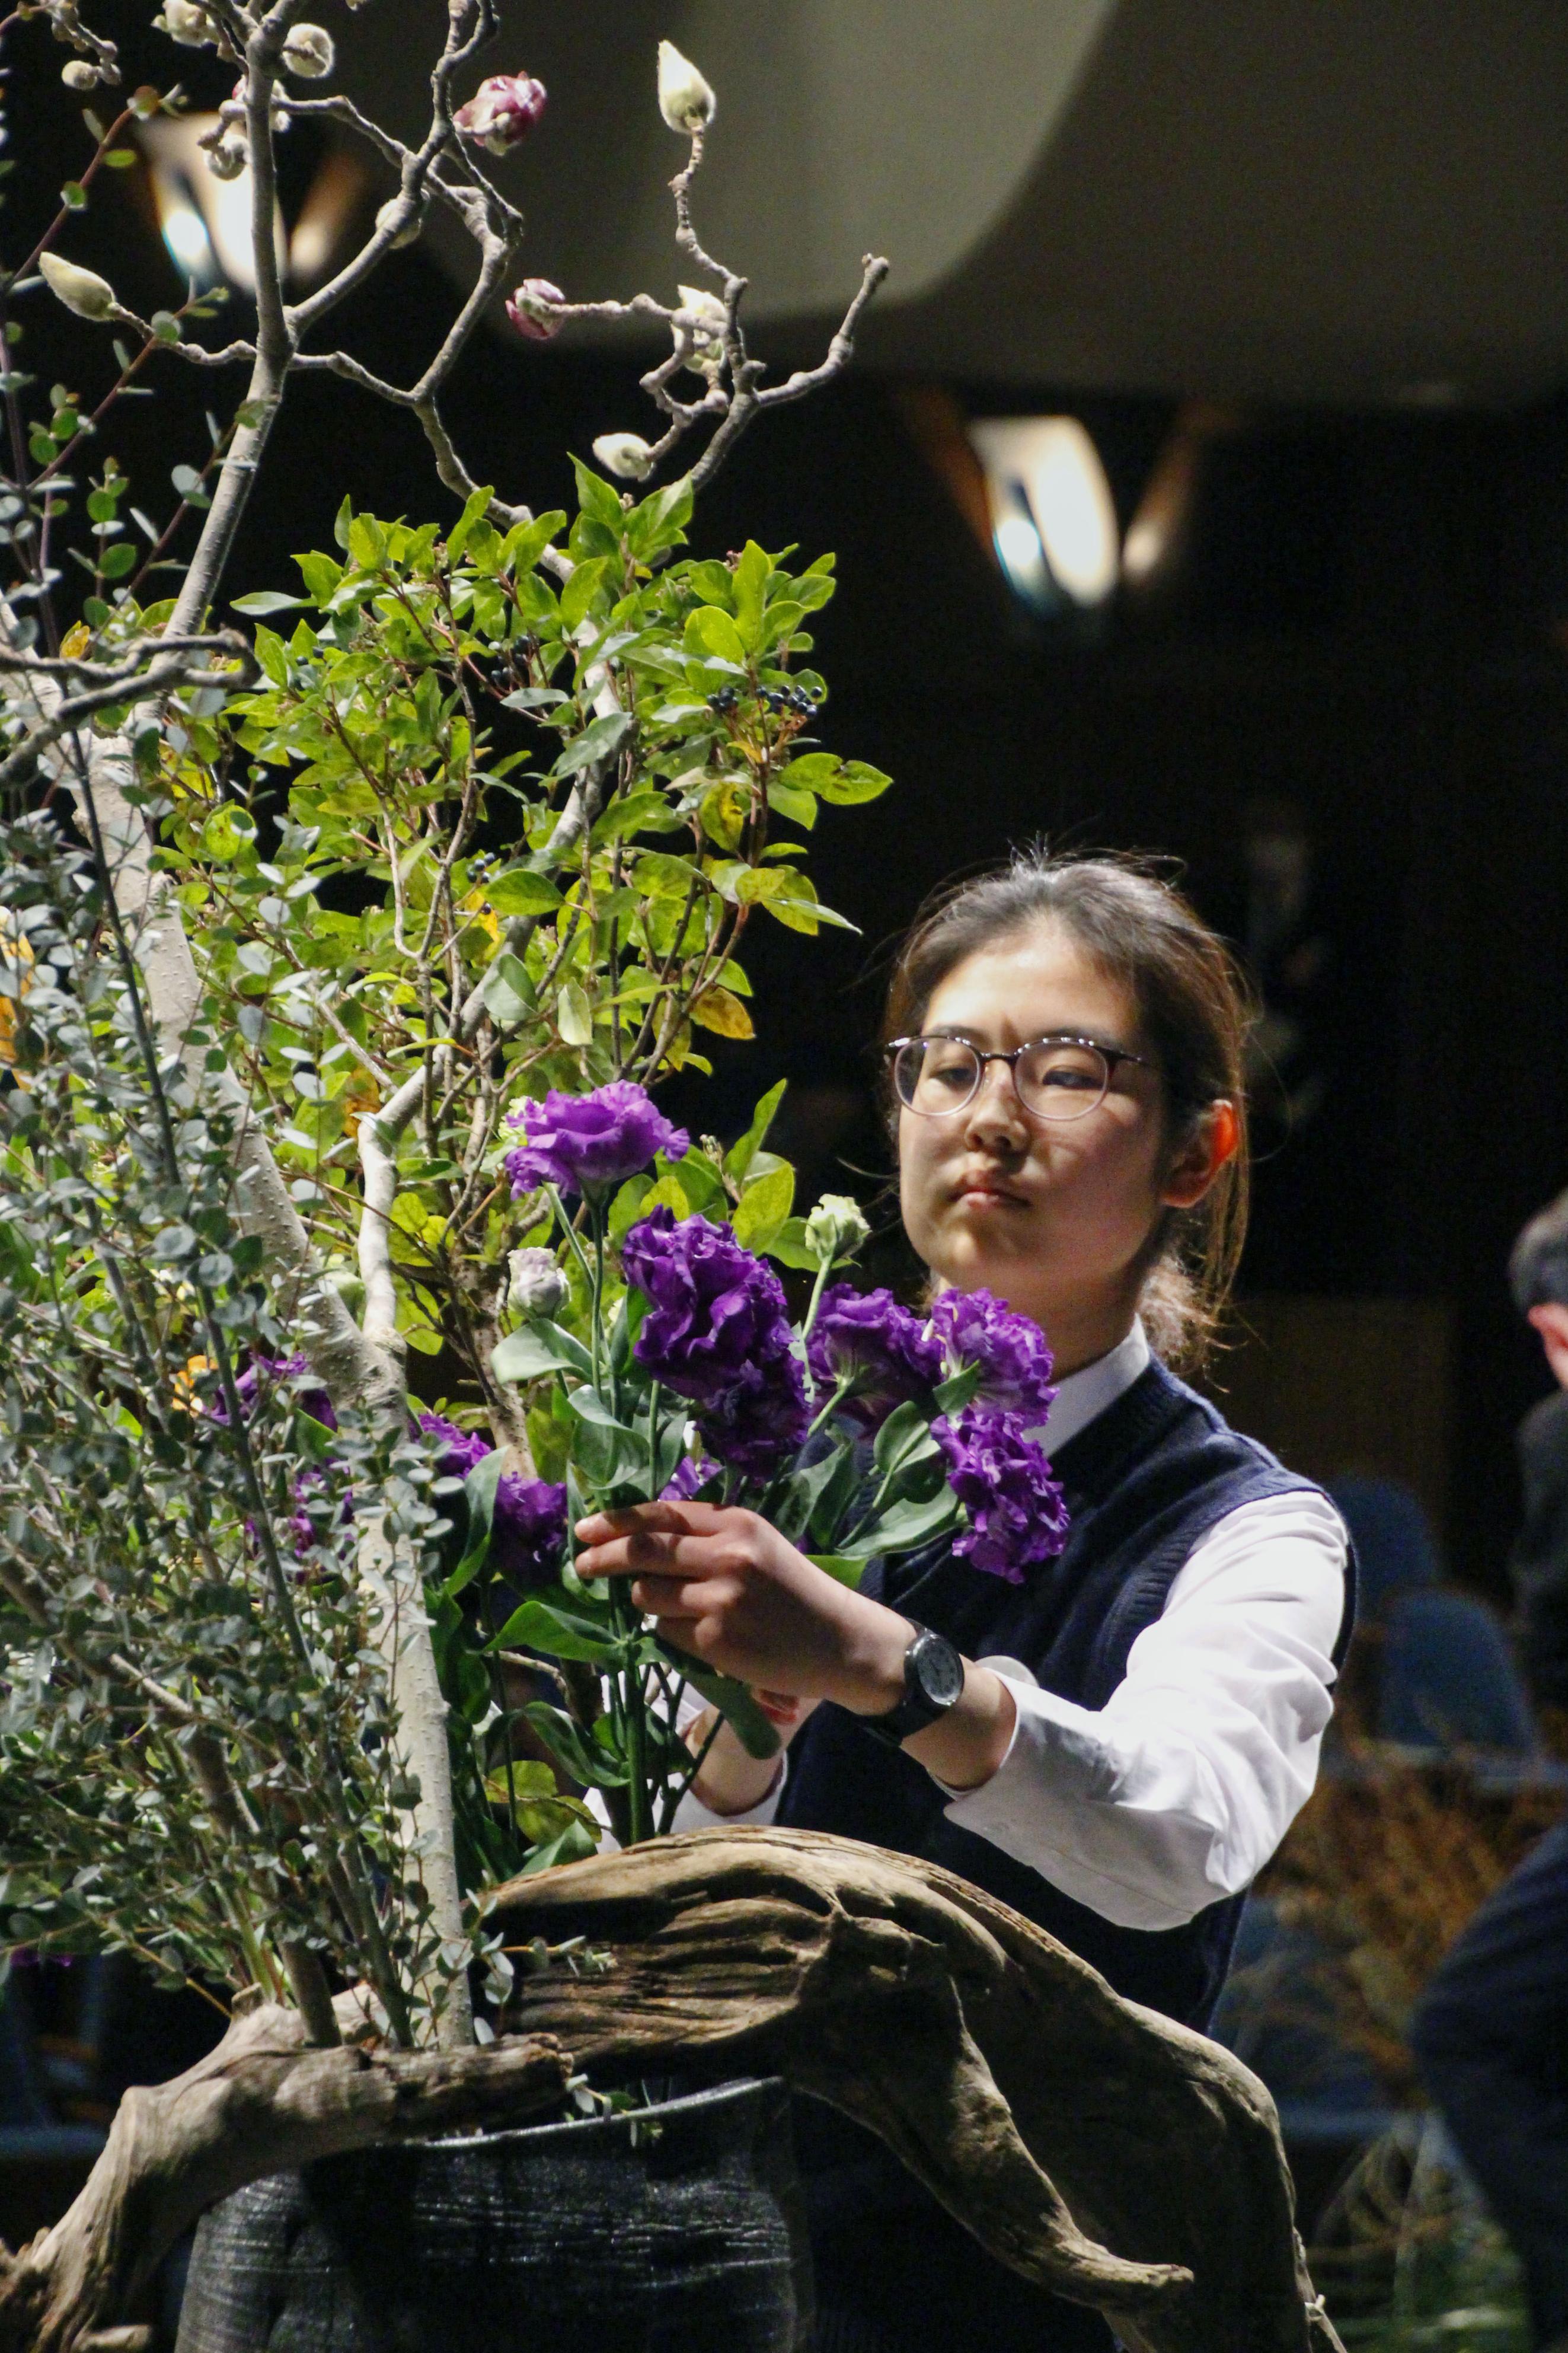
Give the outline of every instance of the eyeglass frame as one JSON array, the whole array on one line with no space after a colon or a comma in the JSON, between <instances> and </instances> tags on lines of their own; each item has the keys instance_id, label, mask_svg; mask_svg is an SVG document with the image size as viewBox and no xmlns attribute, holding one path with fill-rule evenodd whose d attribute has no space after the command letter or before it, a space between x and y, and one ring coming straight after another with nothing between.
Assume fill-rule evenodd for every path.
<instances>
[{"instance_id":1,"label":"eyeglass frame","mask_svg":"<svg viewBox=\"0 0 1568 2353\"><path fill-rule=\"evenodd\" d=\"M905 1048L942 1042L963 1044L976 1057L979 1068L973 1088L962 1103L940 1111L921 1111L904 1100L892 1081L894 1101L915 1116L935 1118L957 1116L967 1110L983 1091L987 1065L996 1060L1007 1063L1014 1097L1024 1115L1047 1125L1067 1124L1091 1114L1102 1105L1113 1082L1118 1065L1125 1061L1152 1070L1152 1059L1089 1037L1066 1032L1046 1032L1012 1050L983 1050L969 1038L951 1033L929 1033L890 1039L880 1048L890 1075L898 1056ZM1099 1098L1084 1109L1059 1119L1032 1109L1023 1097L1017 1083L1017 1065L1023 1057L1043 1045L1069 1045L1093 1050L1106 1065L1106 1080Z\"/></svg>"}]
</instances>

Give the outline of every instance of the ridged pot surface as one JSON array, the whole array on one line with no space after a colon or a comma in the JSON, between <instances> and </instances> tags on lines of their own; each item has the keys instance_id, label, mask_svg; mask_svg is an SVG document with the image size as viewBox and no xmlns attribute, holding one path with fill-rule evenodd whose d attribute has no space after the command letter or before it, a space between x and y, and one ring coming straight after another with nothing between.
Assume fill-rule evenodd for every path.
<instances>
[{"instance_id":1,"label":"ridged pot surface","mask_svg":"<svg viewBox=\"0 0 1568 2353\"><path fill-rule=\"evenodd\" d=\"M210 2211L197 2226L176 2353L800 2353L810 2337L810 2269L784 2085L749 2079L661 2105L648 2122L614 2116L358 2152L253 2183Z\"/></svg>"}]
</instances>

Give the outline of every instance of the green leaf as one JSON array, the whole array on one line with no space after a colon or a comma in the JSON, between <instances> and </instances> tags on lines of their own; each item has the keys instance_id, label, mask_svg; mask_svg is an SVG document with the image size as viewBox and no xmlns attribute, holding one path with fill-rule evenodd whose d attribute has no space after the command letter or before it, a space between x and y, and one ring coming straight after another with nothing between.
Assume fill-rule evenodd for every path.
<instances>
[{"instance_id":1,"label":"green leaf","mask_svg":"<svg viewBox=\"0 0 1568 2353\"><path fill-rule=\"evenodd\" d=\"M552 1754L571 1778L587 1786L608 1787L624 1786L629 1777L624 1764L613 1758L596 1743L584 1742L576 1725L564 1712L546 1702L527 1703L521 1713L541 1736Z\"/></svg>"},{"instance_id":2,"label":"green leaf","mask_svg":"<svg viewBox=\"0 0 1568 2353\"><path fill-rule=\"evenodd\" d=\"M234 611L251 616L261 616L301 607L307 600L273 590L262 590L232 599Z\"/></svg>"},{"instance_id":3,"label":"green leaf","mask_svg":"<svg viewBox=\"0 0 1568 2353\"><path fill-rule=\"evenodd\" d=\"M646 1175L637 1175L627 1180L617 1191L611 1205L608 1222L609 1240L617 1247L643 1213L643 1204L652 1188L653 1180Z\"/></svg>"},{"instance_id":4,"label":"green leaf","mask_svg":"<svg viewBox=\"0 0 1568 2353\"><path fill-rule=\"evenodd\" d=\"M447 539L447 558L449 565L457 565L476 525L486 517L494 497L493 486L476 489L466 501L460 517Z\"/></svg>"},{"instance_id":5,"label":"green leaf","mask_svg":"<svg viewBox=\"0 0 1568 2353\"><path fill-rule=\"evenodd\" d=\"M574 1818L556 1835L532 1849L517 1876L535 1875L560 1865L585 1860L595 1852L598 1845L598 1829L596 1824L591 1829L585 1821Z\"/></svg>"},{"instance_id":6,"label":"green leaf","mask_svg":"<svg viewBox=\"0 0 1568 2353\"><path fill-rule=\"evenodd\" d=\"M491 1369L499 1381L522 1384L555 1372L572 1372L585 1379L592 1377L592 1361L589 1352L575 1337L552 1320L533 1317L499 1342L491 1353Z\"/></svg>"},{"instance_id":7,"label":"green leaf","mask_svg":"<svg viewBox=\"0 0 1568 2353\"><path fill-rule=\"evenodd\" d=\"M816 797L814 793L798 789L775 780L767 786L767 803L776 813L809 830L815 828L817 813Z\"/></svg>"},{"instance_id":8,"label":"green leaf","mask_svg":"<svg viewBox=\"0 0 1568 2353\"><path fill-rule=\"evenodd\" d=\"M465 1480L464 1492L468 1513L468 1545L445 1588L448 1597L455 1597L466 1588L483 1567L489 1548L496 1493L504 1465L504 1452L498 1446L478 1462Z\"/></svg>"},{"instance_id":9,"label":"green leaf","mask_svg":"<svg viewBox=\"0 0 1568 2353\"><path fill-rule=\"evenodd\" d=\"M494 914L509 919L553 913L563 904L560 892L544 877L521 865L487 879L483 886L485 898Z\"/></svg>"},{"instance_id":10,"label":"green leaf","mask_svg":"<svg viewBox=\"0 0 1568 2353\"><path fill-rule=\"evenodd\" d=\"M710 1704L718 1707L733 1727L748 1755L760 1761L777 1755L783 1744L778 1730L759 1706L747 1685L697 1664L690 1657L658 1641L652 1645Z\"/></svg>"},{"instance_id":11,"label":"green leaf","mask_svg":"<svg viewBox=\"0 0 1568 2353\"><path fill-rule=\"evenodd\" d=\"M386 562L387 545L384 532L374 517L365 514L355 518L349 526L348 550L352 562L362 570L372 572L378 570Z\"/></svg>"},{"instance_id":12,"label":"green leaf","mask_svg":"<svg viewBox=\"0 0 1568 2353\"><path fill-rule=\"evenodd\" d=\"M878 1471L887 1479L936 1451L936 1442L931 1436L927 1410L920 1401L911 1399L899 1405L879 1428L875 1443L874 1459Z\"/></svg>"},{"instance_id":13,"label":"green leaf","mask_svg":"<svg viewBox=\"0 0 1568 2353\"><path fill-rule=\"evenodd\" d=\"M769 1172L745 1189L732 1213L731 1223L737 1240L754 1251L764 1251L789 1216L793 1207L795 1172L786 1164Z\"/></svg>"},{"instance_id":14,"label":"green leaf","mask_svg":"<svg viewBox=\"0 0 1568 2353\"><path fill-rule=\"evenodd\" d=\"M618 541L626 519L622 507L620 495L608 481L574 456L572 460L576 484L581 512L614 533Z\"/></svg>"},{"instance_id":15,"label":"green leaf","mask_svg":"<svg viewBox=\"0 0 1568 2353\"><path fill-rule=\"evenodd\" d=\"M689 1018L695 1025L727 1038L743 1040L755 1037L754 1026L748 1009L740 998L721 986L711 985L690 1006Z\"/></svg>"},{"instance_id":16,"label":"green leaf","mask_svg":"<svg viewBox=\"0 0 1568 2353\"><path fill-rule=\"evenodd\" d=\"M763 596L772 567L771 559L755 541L749 541L733 573L734 610L739 639L747 651L755 651L761 639Z\"/></svg>"},{"instance_id":17,"label":"green leaf","mask_svg":"<svg viewBox=\"0 0 1568 2353\"><path fill-rule=\"evenodd\" d=\"M599 555L578 563L560 596L560 615L563 625L567 630L574 630L581 625L604 584L610 564L609 557Z\"/></svg>"},{"instance_id":18,"label":"green leaf","mask_svg":"<svg viewBox=\"0 0 1568 2353\"><path fill-rule=\"evenodd\" d=\"M593 847L600 847L616 839L642 832L668 832L677 830L688 822L662 792L645 789L615 799L594 826L590 839Z\"/></svg>"},{"instance_id":19,"label":"green leaf","mask_svg":"<svg viewBox=\"0 0 1568 2353\"><path fill-rule=\"evenodd\" d=\"M798 1217L790 1217L767 1245L767 1254L786 1266L808 1271L817 1271L820 1261L816 1252L807 1248L805 1240L805 1220Z\"/></svg>"},{"instance_id":20,"label":"green leaf","mask_svg":"<svg viewBox=\"0 0 1568 2353\"><path fill-rule=\"evenodd\" d=\"M636 723L631 714L616 711L595 719L582 733L565 747L551 772L555 777L566 777L617 754Z\"/></svg>"},{"instance_id":21,"label":"green leaf","mask_svg":"<svg viewBox=\"0 0 1568 2353\"><path fill-rule=\"evenodd\" d=\"M787 1081L781 1080L761 1098L756 1106L748 1128L724 1156L725 1173L738 1182L743 1182L754 1155L763 1145L786 1089Z\"/></svg>"},{"instance_id":22,"label":"green leaf","mask_svg":"<svg viewBox=\"0 0 1568 2353\"><path fill-rule=\"evenodd\" d=\"M862 1557L912 1549L959 1523L963 1509L952 1491L945 1485L925 1502L906 1501L898 1503L873 1525L845 1548L851 1556Z\"/></svg>"},{"instance_id":23,"label":"green leaf","mask_svg":"<svg viewBox=\"0 0 1568 2353\"><path fill-rule=\"evenodd\" d=\"M103 577L109 580L118 580L127 575L134 569L138 560L138 553L134 545L127 541L106 548L101 556L100 565Z\"/></svg>"},{"instance_id":24,"label":"green leaf","mask_svg":"<svg viewBox=\"0 0 1568 2353\"><path fill-rule=\"evenodd\" d=\"M557 1026L563 1044L578 1048L586 1047L593 1042L594 1018L591 1002L581 985L574 981L563 987L558 996L556 1012Z\"/></svg>"},{"instance_id":25,"label":"green leaf","mask_svg":"<svg viewBox=\"0 0 1568 2353\"><path fill-rule=\"evenodd\" d=\"M494 1021L502 1028L515 1027L537 1008L532 980L521 960L505 950L489 964L480 987L481 1000Z\"/></svg>"},{"instance_id":26,"label":"green leaf","mask_svg":"<svg viewBox=\"0 0 1568 2353\"><path fill-rule=\"evenodd\" d=\"M595 1620L533 1596L525 1600L510 1617L499 1633L485 1646L488 1652L520 1647L549 1656L602 1663L616 1657L619 1638Z\"/></svg>"},{"instance_id":27,"label":"green leaf","mask_svg":"<svg viewBox=\"0 0 1568 2353\"><path fill-rule=\"evenodd\" d=\"M734 620L720 607L702 605L688 616L683 638L687 652L700 659L717 659L744 669L747 649Z\"/></svg>"},{"instance_id":28,"label":"green leaf","mask_svg":"<svg viewBox=\"0 0 1568 2353\"><path fill-rule=\"evenodd\" d=\"M866 1560L852 1558L844 1555L814 1553L805 1556L816 1567L852 1590L858 1590L867 1566Z\"/></svg>"},{"instance_id":29,"label":"green leaf","mask_svg":"<svg viewBox=\"0 0 1568 2353\"><path fill-rule=\"evenodd\" d=\"M940 1413L951 1416L962 1410L975 1396L984 1377L984 1367L981 1363L973 1362L962 1366L961 1370L941 1383L934 1390L934 1398Z\"/></svg>"}]
</instances>

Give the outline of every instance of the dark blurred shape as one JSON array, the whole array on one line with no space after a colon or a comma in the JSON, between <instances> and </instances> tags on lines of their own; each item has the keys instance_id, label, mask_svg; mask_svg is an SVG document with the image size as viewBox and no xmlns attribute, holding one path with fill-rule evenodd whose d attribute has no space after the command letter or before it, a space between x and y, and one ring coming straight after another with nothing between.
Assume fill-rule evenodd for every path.
<instances>
[{"instance_id":1,"label":"dark blurred shape","mask_svg":"<svg viewBox=\"0 0 1568 2353\"><path fill-rule=\"evenodd\" d=\"M1418 1497L1400 1482L1392 1479L1345 1477L1331 1482L1328 1493L1347 1525L1356 1553L1358 1623L1382 1625L1393 1602L1406 1590L1434 1586L1440 1579L1441 1567L1430 1523Z\"/></svg>"},{"instance_id":2,"label":"dark blurred shape","mask_svg":"<svg viewBox=\"0 0 1568 2353\"><path fill-rule=\"evenodd\" d=\"M1483 1604L1462 1593L1434 1587L1405 1590L1394 1599L1387 1612L1377 1730L1380 1738L1427 1748L1479 1747L1528 1757L1540 1746L1527 1694L1501 1627Z\"/></svg>"}]
</instances>

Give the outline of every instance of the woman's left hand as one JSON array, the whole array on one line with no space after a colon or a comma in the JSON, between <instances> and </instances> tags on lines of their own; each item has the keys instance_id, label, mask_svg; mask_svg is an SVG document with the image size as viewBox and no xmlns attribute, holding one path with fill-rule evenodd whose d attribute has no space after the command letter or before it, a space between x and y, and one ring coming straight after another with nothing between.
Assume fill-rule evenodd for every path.
<instances>
[{"instance_id":1,"label":"woman's left hand","mask_svg":"<svg viewBox=\"0 0 1568 2353\"><path fill-rule=\"evenodd\" d=\"M574 1564L581 1577L628 1577L635 1606L655 1619L659 1636L721 1672L780 1694L835 1700L860 1714L880 1714L896 1705L904 1692L903 1656L910 1639L910 1623L889 1609L848 1589L817 1567L757 1514L736 1507L669 1500L595 1515L578 1524L576 1534L584 1548Z\"/></svg>"}]
</instances>

